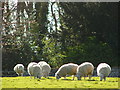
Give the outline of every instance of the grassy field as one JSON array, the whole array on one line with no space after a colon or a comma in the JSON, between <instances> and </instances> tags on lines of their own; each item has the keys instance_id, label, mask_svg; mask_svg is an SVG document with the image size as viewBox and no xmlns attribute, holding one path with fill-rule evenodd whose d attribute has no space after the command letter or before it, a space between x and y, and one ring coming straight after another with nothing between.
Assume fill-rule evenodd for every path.
<instances>
[{"instance_id":1,"label":"grassy field","mask_svg":"<svg viewBox=\"0 0 120 90\"><path fill-rule=\"evenodd\" d=\"M66 79L62 78L60 80L56 80L55 77L51 77L48 79L47 79L43 77L41 78L43 79L30 79L29 75L28 77L2 77L2 88L114 88L118 89L118 81L120 81L120 78L118 78L108 77L106 81L99 81L99 77L92 77L92 79L90 80L88 80L88 76L84 81L84 78L81 79L83 80L78 81L76 77L75 80L72 80L72 77L67 77Z\"/></svg>"}]
</instances>

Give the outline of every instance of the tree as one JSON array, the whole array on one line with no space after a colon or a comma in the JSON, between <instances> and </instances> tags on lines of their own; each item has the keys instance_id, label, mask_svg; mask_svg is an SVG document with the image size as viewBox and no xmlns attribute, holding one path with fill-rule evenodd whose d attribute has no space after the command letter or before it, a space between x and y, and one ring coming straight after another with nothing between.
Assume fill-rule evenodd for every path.
<instances>
[{"instance_id":1,"label":"tree","mask_svg":"<svg viewBox=\"0 0 120 90\"><path fill-rule=\"evenodd\" d=\"M90 58L90 56L86 55L87 54L91 55L91 59L92 58L95 59L94 54L96 54L88 51L89 49L94 50L97 52L95 53L99 52L102 55L97 62L100 62L105 61L109 63L110 62L111 64L116 61L115 65L117 65L117 47L118 37L117 33L118 17L117 15L118 11L117 6L118 8L118 3L87 3L73 3L75 2L69 3L62 3L62 2L59 4L63 11L63 12L64 13L60 14L61 24L61 31L62 29L61 35L63 35L61 39L63 47L67 47L67 49L63 49L67 54L66 60L68 63L71 56L75 57L70 59L72 59L72 61L76 62L80 62L81 58L78 56L84 57L88 57L83 61L89 60ZM99 49L103 47L104 44L106 48L105 48L101 50L106 50L106 53L100 52L96 50ZM93 39L92 43L89 43L89 38L96 38L94 39ZM81 55L81 49L79 50L79 47L81 47L85 53L82 53L82 56ZM110 55L105 57L109 57L107 60L107 58L105 59L104 55ZM99 47L92 47L92 45L97 46L97 43ZM88 45L91 47L87 48L87 46ZM94 60L93 61L95 64L95 60ZM74 49L77 47L78 49ZM109 51L110 49L110 53ZM97 58L96 60L98 60ZM92 62L92 60L90 61ZM77 61L74 61L75 60Z\"/></svg>"},{"instance_id":2,"label":"tree","mask_svg":"<svg viewBox=\"0 0 120 90\"><path fill-rule=\"evenodd\" d=\"M3 5L4 10L3 11L3 24L4 22L3 31L3 36L2 34L3 40L3 48L2 53L3 61L4 67L3 65L3 70L8 69L7 67L10 66L9 70L13 70L13 67L18 63L24 63L25 66L27 66L29 62L33 61L37 61L41 59L38 57L42 56L41 53L39 53L42 49L41 43L39 43L39 41L41 42L41 40L46 32L45 30L47 27L46 28L47 7L47 3L38 3L42 5L37 5L39 9L40 10L38 10L30 6L33 6L33 3L26 2L21 2L9 4L10 3L6 2ZM36 16L38 19L38 20L42 20L41 21L37 21L35 20ZM37 13L41 16L38 16L38 18L35 14ZM45 10L46 8L46 12L42 12ZM29 8L30 7L32 8Z\"/></svg>"}]
</instances>

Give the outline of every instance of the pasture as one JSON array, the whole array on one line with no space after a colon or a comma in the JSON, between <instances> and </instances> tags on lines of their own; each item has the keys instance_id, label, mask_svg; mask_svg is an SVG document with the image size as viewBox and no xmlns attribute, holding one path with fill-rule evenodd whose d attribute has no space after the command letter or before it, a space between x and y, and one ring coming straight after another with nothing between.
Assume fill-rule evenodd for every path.
<instances>
[{"instance_id":1,"label":"pasture","mask_svg":"<svg viewBox=\"0 0 120 90\"><path fill-rule=\"evenodd\" d=\"M57 81L55 77L51 77L48 79L47 79L43 77L40 79L36 79L32 78L32 79L28 76L24 77L2 77L2 88L97 88L101 89L99 88L103 89L101 88L106 89L104 88L108 89L108 88L112 89L116 89L120 88L118 84L120 80L120 78L114 77L107 77L107 80L105 81L101 81L100 82L99 77L92 77L92 78L90 81L87 76L86 79L82 78L83 79L78 81L76 77L75 80L72 80L72 77L67 77L66 79L62 78L58 80Z\"/></svg>"}]
</instances>

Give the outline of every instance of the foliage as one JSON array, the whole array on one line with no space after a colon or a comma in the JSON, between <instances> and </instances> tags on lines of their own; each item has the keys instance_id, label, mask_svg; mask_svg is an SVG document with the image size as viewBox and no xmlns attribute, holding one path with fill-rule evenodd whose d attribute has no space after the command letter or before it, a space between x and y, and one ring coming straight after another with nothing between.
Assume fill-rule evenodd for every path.
<instances>
[{"instance_id":1,"label":"foliage","mask_svg":"<svg viewBox=\"0 0 120 90\"><path fill-rule=\"evenodd\" d=\"M72 62L79 63L79 64L84 61L90 61L96 65L101 62L105 62L110 64L113 65L113 62L117 67L118 59L118 33L117 28L118 23L117 18L118 18L117 13L118 13L117 9L118 3L87 3L68 3L70 2L62 3L61 1L60 5L63 11L60 11L64 13L60 14L60 16L62 25L61 26L62 34L61 39L63 47L63 51L65 51L67 56L65 62ZM115 13L117 14L113 14L113 10ZM116 23L111 23L114 22Z\"/></svg>"},{"instance_id":2,"label":"foliage","mask_svg":"<svg viewBox=\"0 0 120 90\"><path fill-rule=\"evenodd\" d=\"M43 41L45 45L44 44L43 51L44 51L43 54L44 58L46 58L49 64L53 67L58 67L62 65L63 63L63 58L66 57L65 55L61 54L60 46L59 43L56 47L55 44L55 43L54 39L50 39L52 38L48 39L44 39Z\"/></svg>"},{"instance_id":3,"label":"foliage","mask_svg":"<svg viewBox=\"0 0 120 90\"><path fill-rule=\"evenodd\" d=\"M87 41L86 42L79 45L80 46L69 47L67 48L68 52L67 50L66 55L65 62L69 63L67 62L72 62L80 64L86 61L92 62L96 67L99 63L103 62L107 62L108 64L115 63L115 57L113 55L111 47L106 43L96 41L96 37L88 37ZM109 59L109 63L108 61Z\"/></svg>"},{"instance_id":4,"label":"foliage","mask_svg":"<svg viewBox=\"0 0 120 90\"><path fill-rule=\"evenodd\" d=\"M11 3L11 5L7 2L3 2L3 25L4 23L3 30L3 36L2 34L3 40L2 39L3 45L2 55L3 59L3 70L13 70L13 67L18 63L22 63L26 66L27 66L29 62L34 61L39 61L43 58L41 57L42 49L42 44L40 40L41 40L44 33L43 31L41 35L41 31L39 29L40 24L38 20L39 19L35 20L36 17L42 18L44 17L45 21L42 20L44 24L42 24L41 29L44 28L45 28L46 24L45 23L47 22L45 18L47 18L47 17L43 13L43 11L40 7L41 6L44 10L46 7L46 10L47 11L47 3L40 3L40 5L39 4L35 4L36 6L36 8L30 7L33 6L33 3L29 2L28 1L26 6L25 2L21 2L17 3L17 5L15 3ZM38 10L37 11L37 14L36 12L34 9ZM17 15L16 15L12 13L17 13ZM10 68L6 68L9 66L10 66ZM11 6L12 9L10 9L10 6ZM42 30L45 31L45 30L46 29ZM38 14L40 15L35 15ZM15 7L17 6L17 8ZM42 17L42 13L43 15ZM8 14L9 13L11 14ZM13 18L15 19L12 19ZM10 61L12 62L9 62Z\"/></svg>"},{"instance_id":5,"label":"foliage","mask_svg":"<svg viewBox=\"0 0 120 90\"><path fill-rule=\"evenodd\" d=\"M52 88L70 88L68 89L73 88L90 88L94 89L92 88L99 89L118 89L118 79L120 79L120 78L116 78L108 77L106 81L99 81L99 77L92 77L92 79L90 82L87 77L84 81L83 77L81 81L78 81L75 77L75 80L72 80L72 77L67 77L67 79L66 80L62 78L60 80L56 80L55 77L51 77L48 79L42 77L42 79L30 79L30 77L3 77L2 80L2 86L3 90L5 88L37 88L35 89L40 88L45 88L43 89Z\"/></svg>"}]
</instances>

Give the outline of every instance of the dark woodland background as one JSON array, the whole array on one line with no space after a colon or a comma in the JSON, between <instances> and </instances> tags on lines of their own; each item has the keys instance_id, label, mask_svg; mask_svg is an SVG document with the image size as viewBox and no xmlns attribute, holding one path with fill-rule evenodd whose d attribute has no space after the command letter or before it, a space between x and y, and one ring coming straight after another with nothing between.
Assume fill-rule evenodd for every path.
<instances>
[{"instance_id":1,"label":"dark woodland background","mask_svg":"<svg viewBox=\"0 0 120 90\"><path fill-rule=\"evenodd\" d=\"M5 70L13 70L13 67L18 63L22 63L26 67L31 61L38 62L42 60L46 61L50 64L52 68L57 68L63 64L71 62L73 63L80 64L83 62L88 61L92 63L96 67L99 63L104 62L105 62L111 65L109 66L115 67L113 66L118 66L118 3L105 2L98 2L90 3L86 2L82 3L73 3L75 2L64 3L60 2L60 3L38 2L37 3L29 2L18 2L17 5L13 4L11 5L10 6L8 2L3 2L2 5L2 17L3 21L2 42L2 69Z\"/></svg>"}]
</instances>

